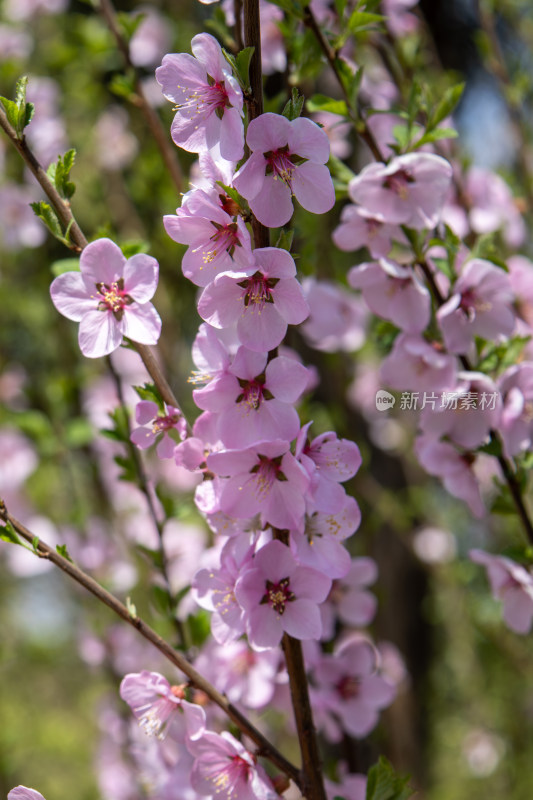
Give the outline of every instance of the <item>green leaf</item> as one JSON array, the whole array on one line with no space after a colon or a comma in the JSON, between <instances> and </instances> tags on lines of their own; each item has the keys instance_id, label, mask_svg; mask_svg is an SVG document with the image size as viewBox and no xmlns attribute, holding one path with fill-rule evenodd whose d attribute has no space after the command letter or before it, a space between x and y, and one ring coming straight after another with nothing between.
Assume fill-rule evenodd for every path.
<instances>
[{"instance_id":1,"label":"green leaf","mask_svg":"<svg viewBox=\"0 0 533 800\"><path fill-rule=\"evenodd\" d=\"M69 180L70 172L74 164L76 152L73 148L64 154L64 156L59 155L56 163L51 163L46 172L54 184L58 192L64 199L69 200L73 195L75 191L75 184Z\"/></svg>"},{"instance_id":2,"label":"green leaf","mask_svg":"<svg viewBox=\"0 0 533 800\"><path fill-rule=\"evenodd\" d=\"M123 30L123 32L127 41L131 40L134 34L141 23L146 17L146 13L141 12L137 12L133 14L119 11L116 16Z\"/></svg>"},{"instance_id":3,"label":"green leaf","mask_svg":"<svg viewBox=\"0 0 533 800\"><path fill-rule=\"evenodd\" d=\"M235 59L236 67L236 75L241 85L245 91L249 91L250 86L249 73L251 60L255 51L255 47L247 47L238 53Z\"/></svg>"},{"instance_id":4,"label":"green leaf","mask_svg":"<svg viewBox=\"0 0 533 800\"><path fill-rule=\"evenodd\" d=\"M34 202L30 204L36 216L42 220L54 237L65 243L65 238L60 223L56 214L49 203L42 201L38 202Z\"/></svg>"},{"instance_id":5,"label":"green leaf","mask_svg":"<svg viewBox=\"0 0 533 800\"><path fill-rule=\"evenodd\" d=\"M130 100L136 95L134 81L133 75L115 74L109 84L109 88L111 92L120 97Z\"/></svg>"},{"instance_id":6,"label":"green leaf","mask_svg":"<svg viewBox=\"0 0 533 800\"><path fill-rule=\"evenodd\" d=\"M284 230L286 229L281 229L278 239L275 246L277 248L284 249L290 252L294 236L294 230L292 229Z\"/></svg>"},{"instance_id":7,"label":"green leaf","mask_svg":"<svg viewBox=\"0 0 533 800\"><path fill-rule=\"evenodd\" d=\"M146 383L142 386L134 386L133 388L141 400L155 402L162 411L163 409L163 401L159 392L155 385L150 383Z\"/></svg>"},{"instance_id":8,"label":"green leaf","mask_svg":"<svg viewBox=\"0 0 533 800\"><path fill-rule=\"evenodd\" d=\"M21 540L10 522L6 521L4 525L0 526L0 539L7 542L15 544L22 545L23 544Z\"/></svg>"},{"instance_id":9,"label":"green leaf","mask_svg":"<svg viewBox=\"0 0 533 800\"><path fill-rule=\"evenodd\" d=\"M18 81L16 85L14 101L4 97L0 96L0 100L5 110L9 122L15 130L18 139L22 138L24 129L30 122L33 116L34 110L34 104L26 102L26 92L28 81L27 76L23 76Z\"/></svg>"},{"instance_id":10,"label":"green leaf","mask_svg":"<svg viewBox=\"0 0 533 800\"><path fill-rule=\"evenodd\" d=\"M282 112L282 115L292 121L300 116L303 106L305 100L304 95L301 95L297 87L293 87L291 98L286 104Z\"/></svg>"},{"instance_id":11,"label":"green leaf","mask_svg":"<svg viewBox=\"0 0 533 800\"><path fill-rule=\"evenodd\" d=\"M79 260L78 258L69 258L67 259L63 259L53 262L50 267L52 274L56 277L67 272L74 271L80 271Z\"/></svg>"},{"instance_id":12,"label":"green leaf","mask_svg":"<svg viewBox=\"0 0 533 800\"><path fill-rule=\"evenodd\" d=\"M456 85L446 90L442 98L431 115L427 127L428 131L437 127L439 123L448 117L456 107L464 91L465 82Z\"/></svg>"},{"instance_id":13,"label":"green leaf","mask_svg":"<svg viewBox=\"0 0 533 800\"><path fill-rule=\"evenodd\" d=\"M306 102L307 107L310 112L325 111L342 116L348 116L348 109L345 101L331 98L321 94L316 94L309 98Z\"/></svg>"},{"instance_id":14,"label":"green leaf","mask_svg":"<svg viewBox=\"0 0 533 800\"><path fill-rule=\"evenodd\" d=\"M142 253L146 253L150 250L150 245L147 241L143 240L128 240L120 245L123 254L126 259L128 259L135 255Z\"/></svg>"},{"instance_id":15,"label":"green leaf","mask_svg":"<svg viewBox=\"0 0 533 800\"><path fill-rule=\"evenodd\" d=\"M228 186L224 184L220 181L216 181L216 184L220 186L224 191L224 193L234 201L240 208L244 208L244 200L237 190L232 187Z\"/></svg>"},{"instance_id":16,"label":"green leaf","mask_svg":"<svg viewBox=\"0 0 533 800\"><path fill-rule=\"evenodd\" d=\"M414 794L414 790L408 786L409 776L405 777L400 777L386 758L381 756L377 764L371 767L368 773L366 796L366 800L406 800Z\"/></svg>"},{"instance_id":17,"label":"green leaf","mask_svg":"<svg viewBox=\"0 0 533 800\"><path fill-rule=\"evenodd\" d=\"M73 563L73 561L68 552L67 547L64 543L63 545L56 545L56 549L57 553L70 562Z\"/></svg>"},{"instance_id":18,"label":"green leaf","mask_svg":"<svg viewBox=\"0 0 533 800\"><path fill-rule=\"evenodd\" d=\"M438 128L427 132L413 145L413 149L418 148L425 144L445 139L456 138L458 137L458 132L452 128Z\"/></svg>"},{"instance_id":19,"label":"green leaf","mask_svg":"<svg viewBox=\"0 0 533 800\"><path fill-rule=\"evenodd\" d=\"M377 23L382 23L386 18L380 14L369 13L365 11L360 11L356 9L350 16L347 22L347 26L351 33L356 33L360 31L375 28Z\"/></svg>"},{"instance_id":20,"label":"green leaf","mask_svg":"<svg viewBox=\"0 0 533 800\"><path fill-rule=\"evenodd\" d=\"M411 139L412 132L412 128L410 124L400 124L394 126L392 131L393 135L401 150L406 150L409 146Z\"/></svg>"}]
</instances>

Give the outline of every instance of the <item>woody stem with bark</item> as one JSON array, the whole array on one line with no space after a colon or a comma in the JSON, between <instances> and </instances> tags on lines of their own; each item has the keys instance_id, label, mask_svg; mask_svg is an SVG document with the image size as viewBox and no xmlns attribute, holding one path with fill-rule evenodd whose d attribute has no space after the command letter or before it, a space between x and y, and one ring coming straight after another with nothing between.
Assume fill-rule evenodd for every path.
<instances>
[{"instance_id":1,"label":"woody stem with bark","mask_svg":"<svg viewBox=\"0 0 533 800\"><path fill-rule=\"evenodd\" d=\"M144 116L151 133L161 153L162 158L179 194L183 189L183 177L180 165L173 146L169 141L168 137L159 117L147 99L138 73L131 60L129 45L122 33L117 19L116 12L111 0L99 0L99 9L113 36L127 68L132 71L134 78L135 98L130 101L139 107Z\"/></svg>"},{"instance_id":2,"label":"woody stem with bark","mask_svg":"<svg viewBox=\"0 0 533 800\"><path fill-rule=\"evenodd\" d=\"M368 125L364 114L358 102L356 108L352 110L352 102L337 64L337 55L335 51L331 46L320 28L310 5L306 5L303 11L304 16L303 19L304 23L313 33L333 72L338 83L344 98L356 132L367 145L376 161L386 162L386 159L382 153L376 140Z\"/></svg>"},{"instance_id":3,"label":"woody stem with bark","mask_svg":"<svg viewBox=\"0 0 533 800\"><path fill-rule=\"evenodd\" d=\"M301 642L285 635L283 642L292 700L302 761L301 780L305 797L309 800L322 800L326 798L321 767L321 762L308 692L308 685L303 656ZM244 41L246 47L254 47L254 53L250 65L250 93L246 100L249 122L263 113L263 88L262 81L259 0L243 0L244 20ZM269 230L253 217L252 222L255 248L269 245ZM287 544L286 538L278 531L278 538Z\"/></svg>"},{"instance_id":4,"label":"woody stem with bark","mask_svg":"<svg viewBox=\"0 0 533 800\"><path fill-rule=\"evenodd\" d=\"M128 608L90 576L68 559L37 537L20 522L9 514L4 503L0 499L0 520L9 525L18 535L32 546L36 555L51 562L107 606L124 621L134 628L175 666L185 674L193 686L202 691L217 705L221 708L240 730L258 746L257 754L267 758L302 789L302 785L299 770L281 754L249 721L238 709L193 667L181 653L175 650L138 616L133 607Z\"/></svg>"}]
</instances>

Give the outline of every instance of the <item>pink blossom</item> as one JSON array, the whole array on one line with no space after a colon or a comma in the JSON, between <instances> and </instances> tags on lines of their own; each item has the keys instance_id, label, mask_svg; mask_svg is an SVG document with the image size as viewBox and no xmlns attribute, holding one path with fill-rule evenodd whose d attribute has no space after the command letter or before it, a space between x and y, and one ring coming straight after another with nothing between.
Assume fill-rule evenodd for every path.
<instances>
[{"instance_id":1,"label":"pink blossom","mask_svg":"<svg viewBox=\"0 0 533 800\"><path fill-rule=\"evenodd\" d=\"M437 317L447 349L453 353L467 353L476 336L494 341L498 336L509 336L512 332L516 321L512 305L514 297L508 274L490 262L482 259L473 259L466 262L453 288L453 294L437 312Z\"/></svg>"},{"instance_id":2,"label":"pink blossom","mask_svg":"<svg viewBox=\"0 0 533 800\"><path fill-rule=\"evenodd\" d=\"M95 128L98 163L105 169L113 172L120 171L130 164L138 153L139 141L129 129L129 118L125 109L117 105L112 105L98 118Z\"/></svg>"},{"instance_id":3,"label":"pink blossom","mask_svg":"<svg viewBox=\"0 0 533 800\"><path fill-rule=\"evenodd\" d=\"M69 319L80 323L79 336L80 349L85 356L95 358L109 354L120 346L124 336L142 344L152 345L157 342L161 329L161 321L153 305L149 301L157 288L158 264L156 260L144 254L138 254L126 260L118 246L106 237L90 243L83 251L80 258L80 272L66 272L55 278L50 288L52 300L58 311Z\"/></svg>"},{"instance_id":4,"label":"pink blossom","mask_svg":"<svg viewBox=\"0 0 533 800\"><path fill-rule=\"evenodd\" d=\"M35 790L31 788L26 787L21 784L10 791L7 796L7 800L45 800L42 794Z\"/></svg>"},{"instance_id":5,"label":"pink blossom","mask_svg":"<svg viewBox=\"0 0 533 800\"><path fill-rule=\"evenodd\" d=\"M237 323L237 332L240 342L253 351L267 352L277 347L285 336L288 324L299 324L308 316L308 308L301 287L295 277L296 269L294 261L288 252L278 248L266 247L253 250L256 270L251 276L246 272L221 274L205 288L199 300L198 309L203 319L216 328L227 328Z\"/></svg>"},{"instance_id":6,"label":"pink blossom","mask_svg":"<svg viewBox=\"0 0 533 800\"><path fill-rule=\"evenodd\" d=\"M506 625L515 632L521 634L526 634L530 632L533 620L533 578L530 572L524 567L508 558L501 556L495 556L480 550L471 550L469 554L471 560L486 567L493 596L503 602L503 615Z\"/></svg>"},{"instance_id":7,"label":"pink blossom","mask_svg":"<svg viewBox=\"0 0 533 800\"><path fill-rule=\"evenodd\" d=\"M378 654L372 644L357 633L342 643L333 654L323 654L312 669L313 687L311 694L313 709L318 709L315 718L318 727L323 728L328 739L334 743L340 741L344 732L358 738L366 737L377 724L380 710L391 704L396 694L396 688L378 672Z\"/></svg>"},{"instance_id":8,"label":"pink blossom","mask_svg":"<svg viewBox=\"0 0 533 800\"><path fill-rule=\"evenodd\" d=\"M358 529L361 519L361 514L357 503L354 498L345 495L343 507L336 513L315 512L307 516L306 520L305 531L301 533L292 531L290 541L291 549L298 561L303 565L313 567L333 579L343 577L349 571L351 561L349 553L342 544L342 541L352 535Z\"/></svg>"},{"instance_id":9,"label":"pink blossom","mask_svg":"<svg viewBox=\"0 0 533 800\"><path fill-rule=\"evenodd\" d=\"M479 518L485 516L485 508L482 500L478 481L472 468L475 458L471 453L461 454L451 443L437 440L430 436L419 436L415 443L415 452L420 463L429 474L439 477L450 494L465 501L474 515Z\"/></svg>"},{"instance_id":10,"label":"pink blossom","mask_svg":"<svg viewBox=\"0 0 533 800\"><path fill-rule=\"evenodd\" d=\"M300 117L291 121L280 115L266 113L251 121L248 128L246 140L252 154L234 177L234 186L249 202L251 210L260 222L269 227L278 227L288 222L293 214L292 195L296 197L302 207L314 213L321 214L331 209L335 201L334 188L328 168L325 164L329 157L329 140L323 130L309 119Z\"/></svg>"},{"instance_id":11,"label":"pink blossom","mask_svg":"<svg viewBox=\"0 0 533 800\"><path fill-rule=\"evenodd\" d=\"M374 618L377 608L377 598L366 588L377 581L378 571L376 562L368 557L360 557L351 559L351 564L347 573L333 581L331 590L326 601L321 607L321 612L323 627L323 639L328 640L333 639L338 619L346 626L358 628L368 625Z\"/></svg>"},{"instance_id":12,"label":"pink blossom","mask_svg":"<svg viewBox=\"0 0 533 800\"><path fill-rule=\"evenodd\" d=\"M302 284L305 297L309 305L310 313L301 330L311 346L318 350L329 352L341 350L349 352L360 349L366 340L365 325L368 314L365 306L361 299L342 287L331 282L317 280L313 278L306 278Z\"/></svg>"},{"instance_id":13,"label":"pink blossom","mask_svg":"<svg viewBox=\"0 0 533 800\"><path fill-rule=\"evenodd\" d=\"M466 172L464 190L470 202L469 222L473 231L480 234L491 233L501 228L504 240L511 247L519 247L524 241L526 237L526 227L511 191L508 185L501 176L492 171L479 166L473 166Z\"/></svg>"},{"instance_id":14,"label":"pink blossom","mask_svg":"<svg viewBox=\"0 0 533 800\"><path fill-rule=\"evenodd\" d=\"M211 628L213 636L218 643L225 645L241 636L245 628L243 611L235 596L235 585L241 573L251 565L254 548L246 537L240 536L231 539L225 544L220 557L220 569L200 569L195 576L192 584L195 601L202 607L212 612L211 619Z\"/></svg>"},{"instance_id":15,"label":"pink blossom","mask_svg":"<svg viewBox=\"0 0 533 800\"><path fill-rule=\"evenodd\" d=\"M502 400L496 386L485 374L476 372L459 372L458 377L458 384L438 394L434 392L427 393L424 406L420 415L420 426L423 432L437 438L448 436L453 442L467 449L475 448L483 444L488 438L490 430L498 427L500 421Z\"/></svg>"},{"instance_id":16,"label":"pink blossom","mask_svg":"<svg viewBox=\"0 0 533 800\"><path fill-rule=\"evenodd\" d=\"M241 519L246 519L260 513L261 523L284 529L302 529L305 510L305 496L309 483L309 478L307 473L290 452L289 443L281 440L276 440L269 442L262 442L244 450L231 450L210 454L207 459L207 465L217 475L230 477L221 485L220 510L229 515Z\"/></svg>"},{"instance_id":17,"label":"pink blossom","mask_svg":"<svg viewBox=\"0 0 533 800\"><path fill-rule=\"evenodd\" d=\"M169 21L152 6L139 6L135 13L142 14L143 18L130 39L129 46L130 59L133 65L145 67L154 67L171 44L171 29L169 25Z\"/></svg>"},{"instance_id":18,"label":"pink blossom","mask_svg":"<svg viewBox=\"0 0 533 800\"><path fill-rule=\"evenodd\" d=\"M503 406L499 431L502 436L506 456L511 457L531 448L533 437L533 362L525 362L512 366L503 373L498 382L503 399Z\"/></svg>"},{"instance_id":19,"label":"pink blossom","mask_svg":"<svg viewBox=\"0 0 533 800\"><path fill-rule=\"evenodd\" d=\"M332 155L339 159L345 159L349 157L352 151L352 145L349 140L352 129L351 123L347 121L345 117L328 111L319 111L312 114L312 119L323 128L328 137Z\"/></svg>"},{"instance_id":20,"label":"pink blossom","mask_svg":"<svg viewBox=\"0 0 533 800\"><path fill-rule=\"evenodd\" d=\"M242 270L250 267L253 263L250 238L246 225L233 207L235 204L223 194L219 194L216 200L203 190L197 190L188 196L176 215L167 215L163 218L166 231L173 240L189 246L182 260L182 267L184 275L198 286L206 286L221 272L229 270Z\"/></svg>"},{"instance_id":21,"label":"pink blossom","mask_svg":"<svg viewBox=\"0 0 533 800\"><path fill-rule=\"evenodd\" d=\"M194 57L186 53L165 55L162 64L156 71L156 78L162 87L164 96L177 105L177 112L171 127L171 134L175 144L190 152L200 152L219 143L221 156L226 159L238 161L243 156L244 138L242 116L243 100L241 90L224 57L220 46L214 37L206 33L200 33L192 39L191 47Z\"/></svg>"},{"instance_id":22,"label":"pink blossom","mask_svg":"<svg viewBox=\"0 0 533 800\"><path fill-rule=\"evenodd\" d=\"M444 202L451 182L452 168L446 160L437 155L419 152L400 156L392 159L388 164L372 163L365 167L358 176L350 181L349 192L353 201L360 204L367 213L394 225L404 225L416 229L433 228L439 220Z\"/></svg>"},{"instance_id":23,"label":"pink blossom","mask_svg":"<svg viewBox=\"0 0 533 800\"><path fill-rule=\"evenodd\" d=\"M221 644L209 641L195 661L195 668L214 683L219 691L223 692L232 703L240 702L247 708L258 709L263 708L271 702L274 694L281 658L281 650L275 649L260 652L252 650L244 639Z\"/></svg>"},{"instance_id":24,"label":"pink blossom","mask_svg":"<svg viewBox=\"0 0 533 800\"><path fill-rule=\"evenodd\" d=\"M288 358L278 357L267 362L267 354L252 351L244 347L240 347L228 372L223 379L215 379L203 389L193 392L193 398L200 408L218 413L218 432L222 443L228 448L245 448L257 442L281 438L290 441L295 438L300 428L299 417L293 405L305 390L308 382L308 372L304 366Z\"/></svg>"},{"instance_id":25,"label":"pink blossom","mask_svg":"<svg viewBox=\"0 0 533 800\"><path fill-rule=\"evenodd\" d=\"M130 437L131 441L143 450L149 447L158 439L157 454L159 458L172 458L176 442L170 437L169 432L175 430L183 440L186 436L186 423L179 409L164 404L164 413L162 414L157 404L151 401L140 401L136 407L136 420L141 427L133 429ZM147 428L148 423L151 423Z\"/></svg>"},{"instance_id":26,"label":"pink blossom","mask_svg":"<svg viewBox=\"0 0 533 800\"><path fill-rule=\"evenodd\" d=\"M354 773L344 775L340 783L335 783L326 778L325 781L325 787L328 800L335 800L336 797L341 797L345 800L365 800L366 796L367 776L363 774Z\"/></svg>"},{"instance_id":27,"label":"pink blossom","mask_svg":"<svg viewBox=\"0 0 533 800\"><path fill-rule=\"evenodd\" d=\"M404 236L399 226L386 223L381 215L372 215L362 207L351 204L347 204L343 209L341 215L341 223L333 232L332 237L334 244L343 251L354 251L366 246L373 258L380 258L388 255L392 247L392 239L403 241Z\"/></svg>"},{"instance_id":28,"label":"pink blossom","mask_svg":"<svg viewBox=\"0 0 533 800\"><path fill-rule=\"evenodd\" d=\"M7 181L0 186L0 236L3 247L7 250L17 250L21 248L32 248L39 247L46 239L46 228L32 211L30 204L39 198L33 186L20 185Z\"/></svg>"},{"instance_id":29,"label":"pink blossom","mask_svg":"<svg viewBox=\"0 0 533 800\"><path fill-rule=\"evenodd\" d=\"M319 639L322 630L318 604L325 600L331 585L331 579L317 570L299 565L287 547L279 541L273 540L257 551L251 567L242 574L235 585L235 596L244 611L247 635L252 646L260 649L278 646L284 633L299 639Z\"/></svg>"},{"instance_id":30,"label":"pink blossom","mask_svg":"<svg viewBox=\"0 0 533 800\"><path fill-rule=\"evenodd\" d=\"M363 297L371 310L379 316L390 321L402 330L408 333L422 332L429 323L431 311L431 299L428 290L420 281L411 267L399 264L389 259L382 258L377 262L364 263L354 267L348 272L348 282L354 289L361 289Z\"/></svg>"},{"instance_id":31,"label":"pink blossom","mask_svg":"<svg viewBox=\"0 0 533 800\"><path fill-rule=\"evenodd\" d=\"M201 795L211 796L218 800L279 800L279 796L275 791L265 771L256 761L256 757L228 732L224 731L220 734L207 730L200 739L189 744L189 749L195 759L191 773L191 784L193 789Z\"/></svg>"},{"instance_id":32,"label":"pink blossom","mask_svg":"<svg viewBox=\"0 0 533 800\"><path fill-rule=\"evenodd\" d=\"M418 0L383 0L383 12L386 16L386 24L392 35L398 38L413 32L418 28L419 22L418 17L407 10L418 4Z\"/></svg>"},{"instance_id":33,"label":"pink blossom","mask_svg":"<svg viewBox=\"0 0 533 800\"><path fill-rule=\"evenodd\" d=\"M356 474L362 462L359 449L354 442L344 439L339 440L335 432L328 432L320 435L310 442L306 439L311 422L301 429L296 445L295 454L308 473L311 481L310 494L312 499L309 505L315 510L336 514L345 506L345 491L338 484L348 480Z\"/></svg>"},{"instance_id":34,"label":"pink blossom","mask_svg":"<svg viewBox=\"0 0 533 800\"><path fill-rule=\"evenodd\" d=\"M120 687L120 696L131 708L140 725L148 735L153 735L163 739L173 723L184 720L187 738L193 740L201 737L205 729L205 712L201 706L189 702L185 699L186 693L184 686L171 686L167 680L158 673L144 670L139 673L130 673L123 678Z\"/></svg>"},{"instance_id":35,"label":"pink blossom","mask_svg":"<svg viewBox=\"0 0 533 800\"><path fill-rule=\"evenodd\" d=\"M423 391L434 391L454 385L456 381L456 359L439 349L437 345L427 341L418 334L411 334L403 333L396 338L391 352L382 362L380 373L382 380L391 388L400 390Z\"/></svg>"}]
</instances>

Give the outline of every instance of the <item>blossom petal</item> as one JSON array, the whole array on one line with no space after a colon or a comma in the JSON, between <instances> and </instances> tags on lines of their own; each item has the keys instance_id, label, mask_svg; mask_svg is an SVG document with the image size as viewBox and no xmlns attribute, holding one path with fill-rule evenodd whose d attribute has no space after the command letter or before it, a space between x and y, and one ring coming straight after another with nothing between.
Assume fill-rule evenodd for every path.
<instances>
[{"instance_id":1,"label":"blossom petal","mask_svg":"<svg viewBox=\"0 0 533 800\"><path fill-rule=\"evenodd\" d=\"M96 309L98 302L88 291L82 276L79 272L67 272L55 278L51 285L50 290L51 298L54 305L59 312L70 320L77 322L81 321L84 315L90 311Z\"/></svg>"},{"instance_id":2,"label":"blossom petal","mask_svg":"<svg viewBox=\"0 0 533 800\"><path fill-rule=\"evenodd\" d=\"M94 310L84 315L79 327L78 340L81 351L86 357L95 358L107 355L119 347L123 339L123 333L120 325L110 311L102 311Z\"/></svg>"},{"instance_id":3,"label":"blossom petal","mask_svg":"<svg viewBox=\"0 0 533 800\"><path fill-rule=\"evenodd\" d=\"M122 330L124 335L141 344L152 345L156 344L160 336L162 323L160 318L154 306L150 303L145 303L140 305L136 304L125 309L122 324Z\"/></svg>"}]
</instances>

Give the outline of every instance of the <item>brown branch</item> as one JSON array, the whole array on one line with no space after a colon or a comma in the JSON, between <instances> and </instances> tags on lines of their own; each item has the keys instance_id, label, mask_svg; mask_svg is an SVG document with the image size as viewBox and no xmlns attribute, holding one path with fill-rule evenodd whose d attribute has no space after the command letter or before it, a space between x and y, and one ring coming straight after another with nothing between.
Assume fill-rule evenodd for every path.
<instances>
[{"instance_id":1,"label":"brown branch","mask_svg":"<svg viewBox=\"0 0 533 800\"><path fill-rule=\"evenodd\" d=\"M5 132L44 191L53 206L59 220L69 235L72 244L71 248L77 252L81 252L88 242L75 220L70 208L70 204L60 196L53 183L28 146L24 136L19 138L15 130L9 122L4 111L0 106L0 126Z\"/></svg>"},{"instance_id":2,"label":"brown branch","mask_svg":"<svg viewBox=\"0 0 533 800\"><path fill-rule=\"evenodd\" d=\"M288 674L290 679L290 687L292 703L301 752L303 768L303 793L308 800L326 800L322 774L322 765L313 718L308 689L308 684L301 642L285 634L282 642Z\"/></svg>"},{"instance_id":3,"label":"brown branch","mask_svg":"<svg viewBox=\"0 0 533 800\"><path fill-rule=\"evenodd\" d=\"M17 533L34 548L36 555L50 561L107 606L124 621L134 628L175 666L185 674L196 688L202 691L217 705L221 708L240 730L258 746L258 754L267 758L301 788L302 782L298 769L281 754L248 720L237 708L193 667L182 654L175 650L131 609L129 609L91 577L73 563L37 537L20 522L9 514L4 503L0 500L0 519L10 524Z\"/></svg>"},{"instance_id":4,"label":"brown branch","mask_svg":"<svg viewBox=\"0 0 533 800\"><path fill-rule=\"evenodd\" d=\"M46 194L60 221L68 233L69 237L73 244L71 249L80 252L87 246L88 241L75 219L69 203L63 199L27 144L24 137L19 139L16 132L10 124L2 108L0 106L0 126L5 131L12 143L34 175ZM137 343L132 343L139 355L165 403L178 409L185 419L179 404L162 371L152 351L148 346ZM191 428L187 422L188 433L191 434Z\"/></svg>"},{"instance_id":5,"label":"brown branch","mask_svg":"<svg viewBox=\"0 0 533 800\"><path fill-rule=\"evenodd\" d=\"M255 48L250 64L250 93L245 96L249 122L261 115L263 111L263 93L261 59L260 21L258 0L243 0L244 20L244 46ZM268 247L270 242L270 237L268 228L259 222L252 213L251 221L255 247Z\"/></svg>"},{"instance_id":6,"label":"brown branch","mask_svg":"<svg viewBox=\"0 0 533 800\"><path fill-rule=\"evenodd\" d=\"M148 101L144 92L138 71L132 62L128 43L121 31L113 5L111 0L99 0L99 9L113 36L127 68L131 70L134 76L134 83L136 98L133 102L142 112L152 135L161 153L162 158L179 194L183 191L183 176L176 152L158 115Z\"/></svg>"},{"instance_id":7,"label":"brown branch","mask_svg":"<svg viewBox=\"0 0 533 800\"><path fill-rule=\"evenodd\" d=\"M337 63L337 54L328 41L320 28L310 5L304 7L304 23L313 33L335 76L347 105L356 132L369 148L376 161L383 162L387 160L381 152L380 148L376 140L367 123L366 118L358 101L356 109L352 110L352 101L347 91L342 77L339 71Z\"/></svg>"},{"instance_id":8,"label":"brown branch","mask_svg":"<svg viewBox=\"0 0 533 800\"><path fill-rule=\"evenodd\" d=\"M160 562L160 569L169 600L168 612L178 637L179 646L187 647L187 638L184 626L171 607L173 600L173 593L169 575L167 554L164 545L163 537L166 518L162 519L157 510L153 489L148 479L140 452L136 445L130 440L131 432L130 415L125 402L121 378L115 368L109 355L107 359L108 367L114 381L119 401L123 414L126 428L127 438L126 446L135 468L138 486L145 497L149 514L158 539L158 550Z\"/></svg>"}]
</instances>

